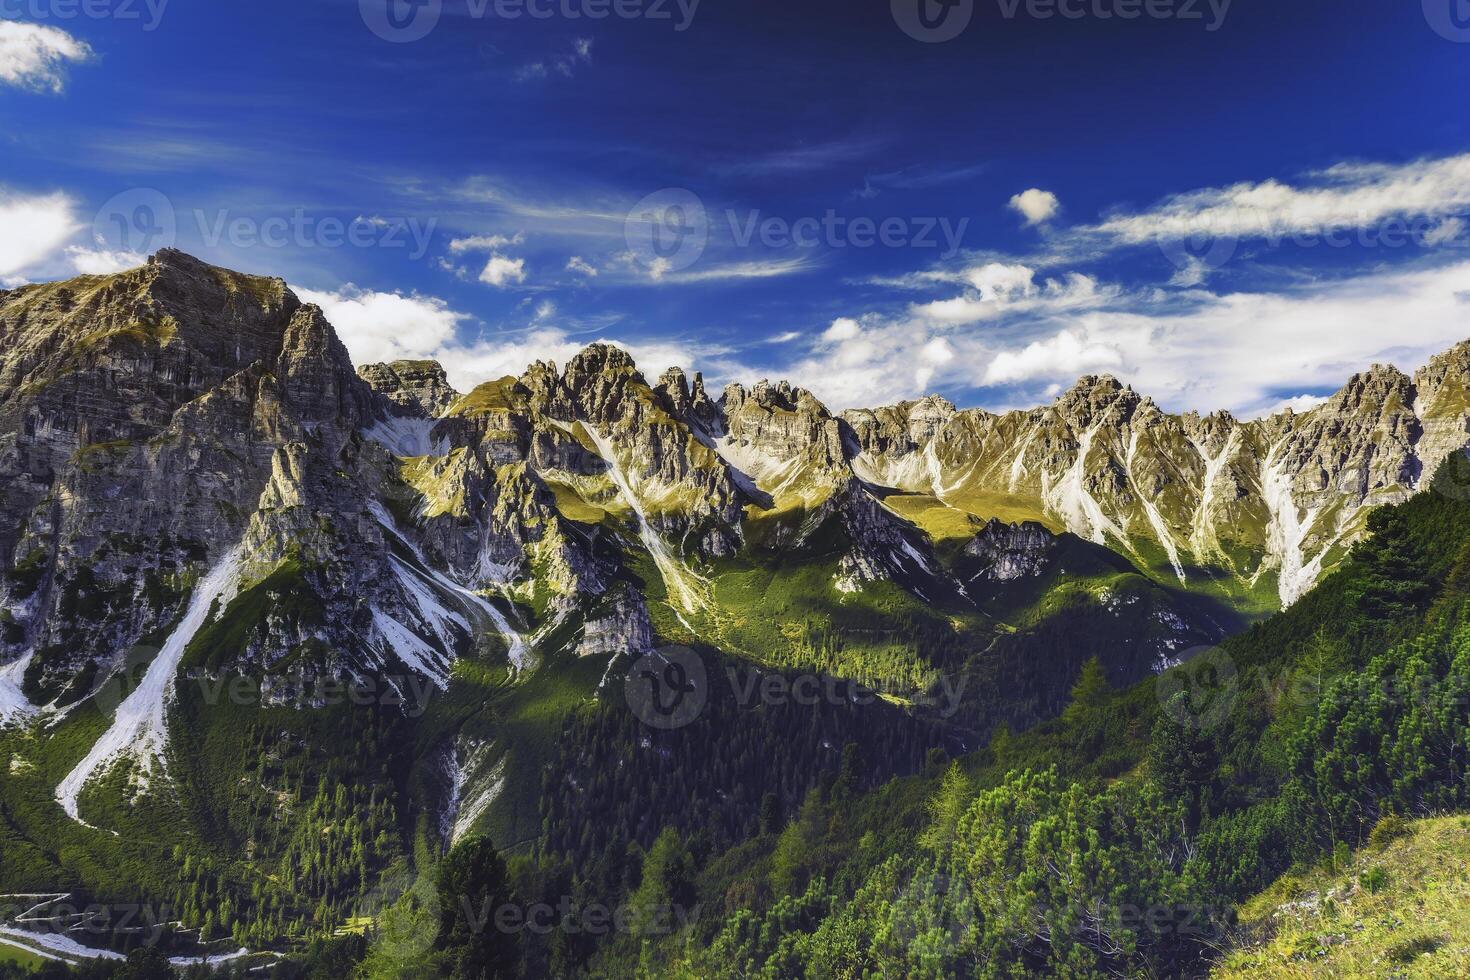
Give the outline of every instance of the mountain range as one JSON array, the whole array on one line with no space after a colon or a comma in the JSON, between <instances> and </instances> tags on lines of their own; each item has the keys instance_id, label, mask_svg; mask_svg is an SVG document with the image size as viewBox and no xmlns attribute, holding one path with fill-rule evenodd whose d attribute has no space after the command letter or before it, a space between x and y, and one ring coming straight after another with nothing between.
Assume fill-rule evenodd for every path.
<instances>
[{"instance_id":1,"label":"mountain range","mask_svg":"<svg viewBox=\"0 0 1470 980\"><path fill-rule=\"evenodd\" d=\"M300 884L238 938L268 946L319 903L344 916L388 869L414 864L417 840L445 846L480 831L508 850L588 832L567 821L597 792L577 774L619 764L575 743L578 705L617 700L635 661L680 643L740 670L815 674L865 684L884 695L865 711L844 705L799 739L773 797L790 812L847 738L887 739L870 781L917 771L929 749L973 750L997 724L1023 728L1059 714L1084 663L1095 656L1116 687L1142 680L1299 599L1349 556L1375 508L1411 499L1447 457L1470 444L1470 341L1442 353L1412 375L1373 365L1316 408L1257 420L1169 413L1113 377L1084 377L1044 408L995 414L934 398L838 414L790 383L731 384L716 395L678 368L648 379L621 347L596 343L562 366L546 363L460 393L431 360L356 366L320 308L300 302L283 280L241 275L167 249L136 270L0 292L0 727L26 733L0 806L12 849L0 852L5 881L30 889L104 891L135 854L109 836L153 838L160 813L179 821L170 846L218 851L301 871L318 778L370 774L347 807L387 808L351 886L323 879ZM312 743L325 680L380 685L394 706L349 743ZM753 831L760 805L734 772L751 736L726 718L710 738L710 784L735 808L726 845ZM253 701L224 708L205 696L236 677L255 683ZM935 707L959 677L970 693L962 706ZM221 871L218 894L247 886ZM646 820L633 835L649 843L659 826ZM787 721L758 719L776 739Z\"/></svg>"}]
</instances>

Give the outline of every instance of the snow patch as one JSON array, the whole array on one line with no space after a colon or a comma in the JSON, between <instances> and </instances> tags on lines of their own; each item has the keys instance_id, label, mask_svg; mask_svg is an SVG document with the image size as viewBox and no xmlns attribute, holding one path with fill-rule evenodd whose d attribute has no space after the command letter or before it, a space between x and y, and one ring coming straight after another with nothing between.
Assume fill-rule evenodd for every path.
<instances>
[{"instance_id":1,"label":"snow patch","mask_svg":"<svg viewBox=\"0 0 1470 980\"><path fill-rule=\"evenodd\" d=\"M488 617L507 644L509 659L515 669L520 670L525 666L528 649L526 641L497 607L484 597L434 569L417 545L406 537L397 527L396 522L379 501L371 501L369 510L383 527L395 536L418 560L423 570L393 558L394 567L401 579L414 576L427 577L428 581L474 605ZM452 618L440 619L440 623L453 621L469 629L468 623L461 617L446 610L421 589L409 589L411 595L424 594L438 609L433 615ZM445 650L453 650L451 644ZM435 674L425 673L432 678Z\"/></svg>"},{"instance_id":2,"label":"snow patch","mask_svg":"<svg viewBox=\"0 0 1470 980\"><path fill-rule=\"evenodd\" d=\"M429 679L440 689L446 688L448 683L448 672L443 663L445 656L411 630L377 607L372 607L371 611L376 632L403 663Z\"/></svg>"},{"instance_id":3,"label":"snow patch","mask_svg":"<svg viewBox=\"0 0 1470 980\"><path fill-rule=\"evenodd\" d=\"M433 456L442 457L448 455L449 447L446 441L433 441L432 431L438 419L390 418L378 422L362 431L365 437L378 443L394 455L409 458Z\"/></svg>"},{"instance_id":4,"label":"snow patch","mask_svg":"<svg viewBox=\"0 0 1470 980\"><path fill-rule=\"evenodd\" d=\"M486 786L471 797L466 804L460 807L454 818L451 836L451 846L467 836L476 823L502 793L506 784L505 771L505 760L503 757L486 777ZM461 790L468 781L468 772L461 772L459 777ZM472 756L471 765L475 761Z\"/></svg>"},{"instance_id":5,"label":"snow patch","mask_svg":"<svg viewBox=\"0 0 1470 980\"><path fill-rule=\"evenodd\" d=\"M663 540L649 525L644 508L617 459L616 455L607 438L593 427L584 423L582 427L594 444L608 468L609 477L634 512L638 525L640 538L663 577L669 597L676 600L686 613L696 614L708 607L708 602L700 588L706 581L674 557ZM690 585L690 577L700 584ZM693 629L679 616L685 627Z\"/></svg>"},{"instance_id":6,"label":"snow patch","mask_svg":"<svg viewBox=\"0 0 1470 980\"><path fill-rule=\"evenodd\" d=\"M1309 562L1305 560L1303 546L1320 512L1309 508L1300 508L1294 497L1292 476L1287 470L1287 461L1275 459L1284 443L1272 448L1263 467L1262 480L1262 494L1270 515L1267 539L1268 553L1277 558L1279 590L1283 608L1290 607L1311 589L1319 574L1325 551Z\"/></svg>"},{"instance_id":7,"label":"snow patch","mask_svg":"<svg viewBox=\"0 0 1470 980\"><path fill-rule=\"evenodd\" d=\"M167 745L166 708L176 695L174 684L178 666L188 645L206 622L216 600L222 599L237 588L242 549L238 546L228 552L196 588L183 618L148 668L141 683L118 707L111 725L87 755L56 789L56 799L70 818L79 823L78 798L86 783L125 756L135 760L145 781L156 772L167 773L165 753Z\"/></svg>"},{"instance_id":8,"label":"snow patch","mask_svg":"<svg viewBox=\"0 0 1470 980\"><path fill-rule=\"evenodd\" d=\"M1060 517L1071 532L1102 546L1107 544L1106 534L1112 534L1117 540L1126 542L1128 538L1116 524L1106 515L1101 506L1086 488L1086 465L1098 428L1094 427L1081 435L1076 460L1055 486L1050 485L1050 480L1043 473L1043 497L1050 509Z\"/></svg>"},{"instance_id":9,"label":"snow patch","mask_svg":"<svg viewBox=\"0 0 1470 980\"><path fill-rule=\"evenodd\" d=\"M71 963L81 960L99 959L113 961L124 961L126 956L113 951L86 946L66 936L52 933L41 933L0 926L0 938L19 940L21 945L43 958Z\"/></svg>"},{"instance_id":10,"label":"snow patch","mask_svg":"<svg viewBox=\"0 0 1470 980\"><path fill-rule=\"evenodd\" d=\"M64 962L72 965L89 960L102 960L120 962L126 959L124 955L111 950L84 945L64 935L53 933L32 932L0 925L0 938L14 940L19 945L43 959ZM255 955L244 947L234 952L200 957L171 957L167 960L171 966L179 968L198 966L218 966L240 959Z\"/></svg>"},{"instance_id":11,"label":"snow patch","mask_svg":"<svg viewBox=\"0 0 1470 980\"><path fill-rule=\"evenodd\" d=\"M0 668L0 727L10 724L22 722L36 713L38 709L29 702L22 689L25 672L34 655L34 651L27 651L21 658L10 664Z\"/></svg>"},{"instance_id":12,"label":"snow patch","mask_svg":"<svg viewBox=\"0 0 1470 980\"><path fill-rule=\"evenodd\" d=\"M1182 586L1186 582L1186 578L1172 534L1152 500L1139 486L1134 475L1134 465L1140 433L1136 429L1130 433L1125 467L1150 524L1159 542L1164 549Z\"/></svg>"},{"instance_id":13,"label":"snow patch","mask_svg":"<svg viewBox=\"0 0 1470 980\"><path fill-rule=\"evenodd\" d=\"M1026 452L1037 437L1040 430L1040 426L1032 426L1030 432L1022 442L1010 467L1008 487L1010 493L1015 493L1026 473L1025 460Z\"/></svg>"},{"instance_id":14,"label":"snow patch","mask_svg":"<svg viewBox=\"0 0 1470 980\"><path fill-rule=\"evenodd\" d=\"M1216 494L1216 485L1238 444L1240 432L1238 428L1232 430L1220 452L1214 457L1209 456L1202 443L1193 439L1189 440L1205 464L1205 472L1200 491L1200 503L1194 517L1190 540L1190 547L1198 557L1213 554L1225 557L1211 513Z\"/></svg>"}]
</instances>

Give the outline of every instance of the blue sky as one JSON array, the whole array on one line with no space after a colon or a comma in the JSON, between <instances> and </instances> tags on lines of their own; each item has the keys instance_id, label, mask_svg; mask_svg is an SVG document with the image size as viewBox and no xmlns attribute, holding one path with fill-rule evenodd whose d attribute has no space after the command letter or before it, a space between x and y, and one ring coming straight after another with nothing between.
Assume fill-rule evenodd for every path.
<instances>
[{"instance_id":1,"label":"blue sky","mask_svg":"<svg viewBox=\"0 0 1470 980\"><path fill-rule=\"evenodd\" d=\"M618 0L526 0L553 16L509 18L514 0L393 1L330 0L228 4L170 0L0 0L0 280L11 284L125 267L164 243L241 270L280 275L331 315L357 359L437 355L463 387L604 338L627 344L650 374L679 362L718 382L788 376L838 407L887 403L937 390L962 405L999 409L1043 403L1083 373L1112 372L1174 410L1227 408L1246 415L1310 403L1374 360L1407 368L1470 334L1470 12L1460 0L1345 5L1308 0L962 0L945 21L935 0ZM905 32L921 2L940 29L971 17L956 38L929 44Z\"/></svg>"}]
</instances>

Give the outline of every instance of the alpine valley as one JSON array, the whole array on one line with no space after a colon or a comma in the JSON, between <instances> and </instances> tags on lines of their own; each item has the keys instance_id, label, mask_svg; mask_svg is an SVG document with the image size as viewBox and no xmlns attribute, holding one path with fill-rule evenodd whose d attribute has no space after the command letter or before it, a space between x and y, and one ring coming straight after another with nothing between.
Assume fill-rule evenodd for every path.
<instances>
[{"instance_id":1,"label":"alpine valley","mask_svg":"<svg viewBox=\"0 0 1470 980\"><path fill-rule=\"evenodd\" d=\"M1368 676L1450 677L1470 646L1470 481L1470 341L1440 354L1412 375L1374 365L1314 410L1243 422L1226 413L1173 415L1113 377L1084 377L1048 406L1002 414L959 409L940 397L839 414L784 381L712 390L677 369L647 378L623 349L605 344L460 393L433 361L354 366L330 322L278 280L242 275L166 249L136 270L0 291L0 884L0 948L97 971L162 956L178 967L295 977L1192 975L1254 955L1234 910L1283 875L1366 847L1382 822L1465 806L1465 702L1435 711L1323 695ZM1223 671L1239 709L1209 725L1169 723L1201 712L1198 663ZM1136 909L1193 909L1220 932L1135 920ZM560 928L527 928L548 907Z\"/></svg>"}]
</instances>

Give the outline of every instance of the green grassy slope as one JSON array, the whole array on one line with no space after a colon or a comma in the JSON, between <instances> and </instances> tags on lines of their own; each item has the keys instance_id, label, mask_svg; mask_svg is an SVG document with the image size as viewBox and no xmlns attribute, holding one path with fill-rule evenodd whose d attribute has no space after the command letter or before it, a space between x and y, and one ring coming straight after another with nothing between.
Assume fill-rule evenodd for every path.
<instances>
[{"instance_id":1,"label":"green grassy slope","mask_svg":"<svg viewBox=\"0 0 1470 980\"><path fill-rule=\"evenodd\" d=\"M1373 842L1350 857L1342 856L1311 869L1287 875L1241 908L1242 937L1211 976L1227 980L1246 978L1454 978L1470 975L1470 818L1455 816L1406 822L1395 819L1375 831Z\"/></svg>"}]
</instances>

